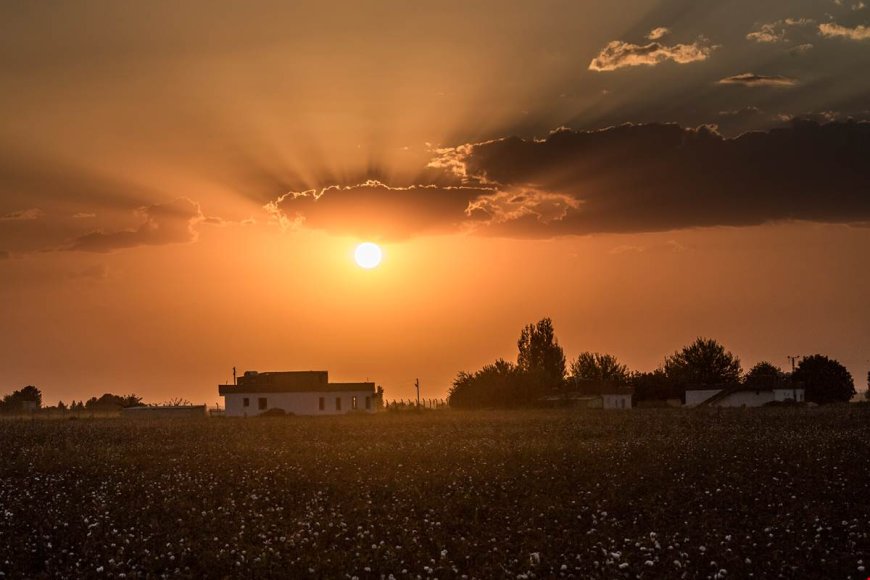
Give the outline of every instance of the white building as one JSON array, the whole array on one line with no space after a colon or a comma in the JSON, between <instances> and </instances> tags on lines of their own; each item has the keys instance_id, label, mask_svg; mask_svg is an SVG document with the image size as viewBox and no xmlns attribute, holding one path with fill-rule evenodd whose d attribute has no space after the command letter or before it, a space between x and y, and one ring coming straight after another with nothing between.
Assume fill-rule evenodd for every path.
<instances>
[{"instance_id":1,"label":"white building","mask_svg":"<svg viewBox=\"0 0 870 580\"><path fill-rule=\"evenodd\" d=\"M759 407L772 402L804 402L804 388L784 388L780 387L760 388L745 386L737 386L732 388L718 389L690 389L686 391L686 406L690 407L703 406L732 407Z\"/></svg>"},{"instance_id":2,"label":"white building","mask_svg":"<svg viewBox=\"0 0 870 580\"><path fill-rule=\"evenodd\" d=\"M255 416L273 409L279 409L289 414L302 415L333 415L354 412L373 413L379 408L379 401L374 382L346 383L329 383L327 371L307 371L267 372L247 371L232 385L219 385L219 394L225 398L225 414L229 417L240 417Z\"/></svg>"}]
</instances>

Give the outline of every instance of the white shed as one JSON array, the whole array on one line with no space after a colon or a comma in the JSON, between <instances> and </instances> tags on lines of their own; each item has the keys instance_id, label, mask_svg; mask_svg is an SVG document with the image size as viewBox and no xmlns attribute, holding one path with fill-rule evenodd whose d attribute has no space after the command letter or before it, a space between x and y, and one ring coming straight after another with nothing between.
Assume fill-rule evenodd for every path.
<instances>
[{"instance_id":1,"label":"white shed","mask_svg":"<svg viewBox=\"0 0 870 580\"><path fill-rule=\"evenodd\" d=\"M379 399L373 382L345 383L329 383L327 371L301 371L267 372L247 371L232 385L219 385L219 394L225 398L225 414L229 417L243 417L259 415L270 410L277 409L289 414L302 415L333 415L353 412L372 413L379 408Z\"/></svg>"},{"instance_id":2,"label":"white shed","mask_svg":"<svg viewBox=\"0 0 870 580\"><path fill-rule=\"evenodd\" d=\"M686 406L690 407L703 406L732 407L759 407L772 402L804 402L804 388L788 388L780 387L760 388L744 386L737 386L730 388L708 389L690 389L686 391Z\"/></svg>"}]
</instances>

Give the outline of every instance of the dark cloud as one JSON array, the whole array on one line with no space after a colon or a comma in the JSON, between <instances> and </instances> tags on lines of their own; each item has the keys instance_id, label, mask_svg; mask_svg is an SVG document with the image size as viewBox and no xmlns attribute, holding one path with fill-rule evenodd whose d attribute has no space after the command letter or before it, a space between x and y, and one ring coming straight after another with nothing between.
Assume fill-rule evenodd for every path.
<instances>
[{"instance_id":1,"label":"dark cloud","mask_svg":"<svg viewBox=\"0 0 870 580\"><path fill-rule=\"evenodd\" d=\"M545 237L599 233L645 232L716 226L744 226L790 220L856 224L870 220L870 164L865 163L870 147L870 123L793 121L790 126L727 138L707 126L694 129L665 124L627 125L596 131L557 130L544 139L509 138L439 150L433 165L453 174L459 186L421 186L393 188L377 181L286 195L266 207L285 228L295 224L346 234L388 237L404 237L431 233L464 231L511 237Z\"/></svg>"},{"instance_id":2,"label":"dark cloud","mask_svg":"<svg viewBox=\"0 0 870 580\"><path fill-rule=\"evenodd\" d=\"M777 75L762 75L751 73L743 73L720 79L717 84L738 85L753 87L776 87L787 88L797 85L797 80L793 78Z\"/></svg>"},{"instance_id":3,"label":"dark cloud","mask_svg":"<svg viewBox=\"0 0 870 580\"><path fill-rule=\"evenodd\" d=\"M496 190L483 186L454 186L426 185L402 187L392 187L371 179L363 183L344 186L330 186L322 189L287 193L264 207L272 219L284 229L301 225L312 228L376 238L403 238L415 235L456 231L468 225L466 211L472 201L486 194L494 194Z\"/></svg>"},{"instance_id":4,"label":"dark cloud","mask_svg":"<svg viewBox=\"0 0 870 580\"><path fill-rule=\"evenodd\" d=\"M191 242L196 240L198 235L196 226L206 219L197 203L187 198L179 198L170 202L142 207L137 212L143 221L137 228L113 231L94 231L77 237L64 246L63 250L94 252L110 252L121 249L139 246L149 246Z\"/></svg>"},{"instance_id":5,"label":"dark cloud","mask_svg":"<svg viewBox=\"0 0 870 580\"><path fill-rule=\"evenodd\" d=\"M870 147L870 123L847 122L823 124L796 121L789 127L745 134L730 140L705 127L689 129L673 125L628 125L595 132L557 131L544 140L504 139L474 146L460 158L465 174L509 187L532 183L538 190L570 195L579 202L579 207L569 210L564 218L547 223L504 223L493 229L509 234L553 235L574 233L659 231L704 226L742 226L781 220L805 220L827 222L857 222L870 218L870 164L865 163Z\"/></svg>"}]
</instances>

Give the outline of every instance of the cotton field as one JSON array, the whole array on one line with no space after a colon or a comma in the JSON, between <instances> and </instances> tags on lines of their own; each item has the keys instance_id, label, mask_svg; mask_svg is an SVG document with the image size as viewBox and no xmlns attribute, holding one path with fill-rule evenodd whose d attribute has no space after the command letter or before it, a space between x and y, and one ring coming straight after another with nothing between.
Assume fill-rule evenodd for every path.
<instances>
[{"instance_id":1,"label":"cotton field","mask_svg":"<svg viewBox=\"0 0 870 580\"><path fill-rule=\"evenodd\" d=\"M868 578L870 566L870 409L854 406L837 408L736 410L715 415L679 410L654 410L623 413L554 411L389 413L359 417L133 422L117 420L1 421L0 431L0 577L170 577L491 578Z\"/></svg>"}]
</instances>

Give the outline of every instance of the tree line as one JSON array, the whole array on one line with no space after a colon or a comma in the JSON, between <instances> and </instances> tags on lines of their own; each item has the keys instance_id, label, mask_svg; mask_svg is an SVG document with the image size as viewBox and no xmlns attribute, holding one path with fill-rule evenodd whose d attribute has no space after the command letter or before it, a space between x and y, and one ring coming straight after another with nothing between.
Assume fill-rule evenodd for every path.
<instances>
[{"instance_id":1,"label":"tree line","mask_svg":"<svg viewBox=\"0 0 870 580\"><path fill-rule=\"evenodd\" d=\"M782 388L804 388L806 401L821 404L849 401L856 393L852 376L846 368L837 361L821 354L803 357L793 372L786 372L769 361L760 362L744 373L739 359L716 340L700 337L690 344L666 357L656 370L649 372L632 371L611 354L584 351L569 363L556 337L551 318L545 318L536 323L526 325L520 333L516 363L499 359L472 373L460 371L452 383L448 399L452 408L509 408L537 406L544 400L575 394L600 394L605 391L631 391L635 403L674 400L684 403L686 389L721 389L741 386L759 389Z\"/></svg>"},{"instance_id":2,"label":"tree line","mask_svg":"<svg viewBox=\"0 0 870 580\"><path fill-rule=\"evenodd\" d=\"M124 408L142 405L143 398L134 394L126 395L104 394L99 397L92 397L87 400L73 401L68 405L60 400L56 406L43 406L43 396L41 390L31 384L4 396L0 400L0 414L9 415L16 415L34 413L66 413L96 412L103 413L117 411Z\"/></svg>"}]
</instances>

